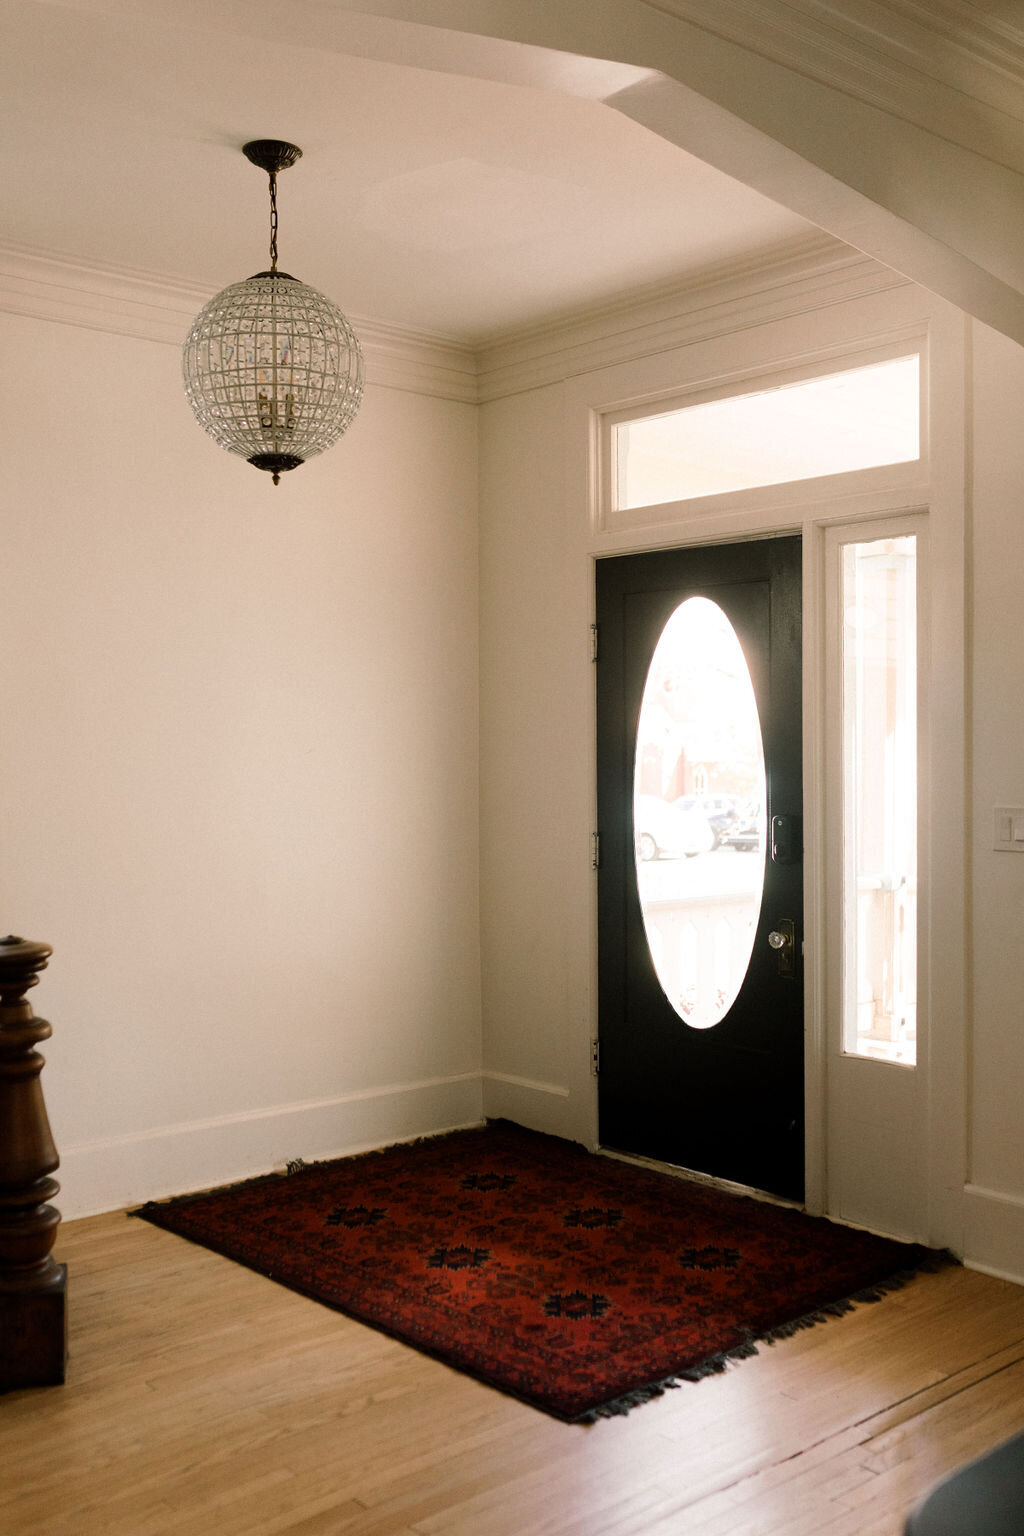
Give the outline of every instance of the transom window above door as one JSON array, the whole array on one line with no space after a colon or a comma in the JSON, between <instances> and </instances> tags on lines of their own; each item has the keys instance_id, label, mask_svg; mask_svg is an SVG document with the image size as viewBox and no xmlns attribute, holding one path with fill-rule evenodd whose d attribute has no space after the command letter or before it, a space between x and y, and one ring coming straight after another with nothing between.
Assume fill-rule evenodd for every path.
<instances>
[{"instance_id":1,"label":"transom window above door","mask_svg":"<svg viewBox=\"0 0 1024 1536\"><path fill-rule=\"evenodd\" d=\"M920 355L915 352L849 368L773 383L765 387L701 398L667 409L620 412L608 417L607 468L612 513L917 461L921 456Z\"/></svg>"}]
</instances>

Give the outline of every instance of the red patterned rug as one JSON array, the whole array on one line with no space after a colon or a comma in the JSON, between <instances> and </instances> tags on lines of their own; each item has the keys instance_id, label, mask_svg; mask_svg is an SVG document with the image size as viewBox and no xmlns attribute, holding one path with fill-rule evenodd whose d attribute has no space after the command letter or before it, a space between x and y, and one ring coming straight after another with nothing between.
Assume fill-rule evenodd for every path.
<instances>
[{"instance_id":1,"label":"red patterned rug","mask_svg":"<svg viewBox=\"0 0 1024 1536\"><path fill-rule=\"evenodd\" d=\"M878 1297L938 1257L924 1249L588 1153L578 1145L495 1121L488 1125L147 1206L134 1213L358 1319L567 1422L625 1411L673 1385L721 1370L728 1359L756 1354L755 1342L778 1338Z\"/></svg>"}]
</instances>

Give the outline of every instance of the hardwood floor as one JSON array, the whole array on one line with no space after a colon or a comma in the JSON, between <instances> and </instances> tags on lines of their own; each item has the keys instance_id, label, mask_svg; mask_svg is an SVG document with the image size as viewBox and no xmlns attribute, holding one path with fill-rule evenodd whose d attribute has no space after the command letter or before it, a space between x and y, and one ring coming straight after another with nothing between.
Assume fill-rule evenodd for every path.
<instances>
[{"instance_id":1,"label":"hardwood floor","mask_svg":"<svg viewBox=\"0 0 1024 1536\"><path fill-rule=\"evenodd\" d=\"M1024 1427L1024 1289L957 1268L918 1278L899 1293L762 1351L719 1377L681 1388L627 1416L585 1428L562 1425L399 1344L150 1225L113 1214L64 1225L57 1253L69 1266L71 1353L68 1385L0 1397L0 1531L16 1536L482 1536L898 1536L906 1510L942 1474Z\"/></svg>"}]
</instances>

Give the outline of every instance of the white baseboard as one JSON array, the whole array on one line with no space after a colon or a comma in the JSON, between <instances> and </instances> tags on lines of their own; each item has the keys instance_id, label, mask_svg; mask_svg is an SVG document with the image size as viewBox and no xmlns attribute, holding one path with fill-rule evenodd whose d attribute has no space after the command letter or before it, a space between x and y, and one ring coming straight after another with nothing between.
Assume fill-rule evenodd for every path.
<instances>
[{"instance_id":1,"label":"white baseboard","mask_svg":"<svg viewBox=\"0 0 1024 1536\"><path fill-rule=\"evenodd\" d=\"M1024 1198L996 1191L969 1183L964 1190L964 1262L968 1267L1024 1285Z\"/></svg>"},{"instance_id":2,"label":"white baseboard","mask_svg":"<svg viewBox=\"0 0 1024 1536\"><path fill-rule=\"evenodd\" d=\"M295 1103L205 1120L161 1127L145 1132L62 1148L58 1177L62 1189L55 1202L65 1220L121 1209L154 1199L229 1183L283 1167L297 1157L309 1162L357 1152L482 1122L483 1115L481 1074L471 1073L358 1091L328 1099Z\"/></svg>"}]
</instances>

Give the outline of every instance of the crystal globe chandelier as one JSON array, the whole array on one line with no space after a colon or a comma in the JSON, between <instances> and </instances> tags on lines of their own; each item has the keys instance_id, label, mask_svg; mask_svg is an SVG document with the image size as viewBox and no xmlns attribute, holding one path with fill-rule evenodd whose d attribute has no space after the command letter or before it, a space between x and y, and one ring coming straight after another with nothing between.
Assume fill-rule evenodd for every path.
<instances>
[{"instance_id":1,"label":"crystal globe chandelier","mask_svg":"<svg viewBox=\"0 0 1024 1536\"><path fill-rule=\"evenodd\" d=\"M222 290L205 306L192 325L184 346L183 371L186 394L199 424L223 447L242 456L255 467L271 473L276 486L283 472L294 469L334 444L354 419L362 398L365 366L359 342L342 311L321 293L277 268L277 173L295 163L302 153L299 147L277 140L256 140L242 146L247 159L268 172L270 192L270 268Z\"/></svg>"}]
</instances>

